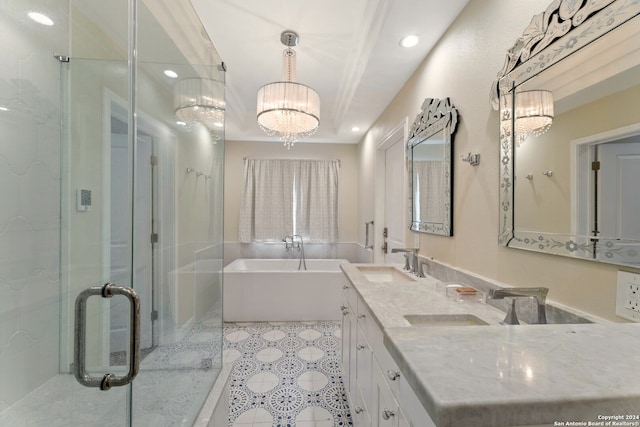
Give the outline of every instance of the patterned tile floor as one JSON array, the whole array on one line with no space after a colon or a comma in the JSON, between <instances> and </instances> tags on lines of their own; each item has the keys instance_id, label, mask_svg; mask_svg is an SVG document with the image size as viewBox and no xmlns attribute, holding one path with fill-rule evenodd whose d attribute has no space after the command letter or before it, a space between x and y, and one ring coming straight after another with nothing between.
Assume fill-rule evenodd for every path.
<instances>
[{"instance_id":1,"label":"patterned tile floor","mask_svg":"<svg viewBox=\"0 0 640 427\"><path fill-rule=\"evenodd\" d=\"M339 322L256 322L252 323L224 323L224 361L235 361L231 376L230 393L229 427L332 427L353 426L342 379L340 327Z\"/></svg>"}]
</instances>

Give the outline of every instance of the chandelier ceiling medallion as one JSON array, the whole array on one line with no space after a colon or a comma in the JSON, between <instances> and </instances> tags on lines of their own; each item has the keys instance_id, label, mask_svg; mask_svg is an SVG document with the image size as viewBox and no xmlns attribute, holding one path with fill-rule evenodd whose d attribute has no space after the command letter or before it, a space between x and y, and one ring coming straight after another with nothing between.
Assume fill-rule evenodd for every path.
<instances>
[{"instance_id":1,"label":"chandelier ceiling medallion","mask_svg":"<svg viewBox=\"0 0 640 427\"><path fill-rule=\"evenodd\" d=\"M296 82L296 54L292 47L297 46L299 38L295 32L286 30L281 35L281 43L287 47L283 52L283 81L272 82L260 88L257 95L257 121L261 129L269 136L277 135L289 150L298 139L307 137L315 133L319 127L320 105L320 96L315 90L308 86Z\"/></svg>"}]
</instances>

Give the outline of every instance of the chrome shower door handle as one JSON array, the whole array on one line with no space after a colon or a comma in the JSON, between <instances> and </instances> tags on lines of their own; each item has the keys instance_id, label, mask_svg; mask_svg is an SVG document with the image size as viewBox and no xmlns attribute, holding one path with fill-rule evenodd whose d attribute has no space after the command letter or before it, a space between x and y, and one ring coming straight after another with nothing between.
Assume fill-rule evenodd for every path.
<instances>
[{"instance_id":1,"label":"chrome shower door handle","mask_svg":"<svg viewBox=\"0 0 640 427\"><path fill-rule=\"evenodd\" d=\"M73 369L76 380L81 384L87 387L95 387L104 390L108 390L112 387L125 385L130 383L138 373L140 360L140 300L138 294L131 288L120 287L112 283L108 283L103 286L91 287L81 292L77 297L75 303L75 310L74 329L75 333L74 344L74 358ZM126 375L120 376L108 373L101 377L88 375L85 366L86 350L86 307L88 298L92 296L101 296L105 298L110 298L115 295L123 295L130 301L130 331L129 354L129 369Z\"/></svg>"}]
</instances>

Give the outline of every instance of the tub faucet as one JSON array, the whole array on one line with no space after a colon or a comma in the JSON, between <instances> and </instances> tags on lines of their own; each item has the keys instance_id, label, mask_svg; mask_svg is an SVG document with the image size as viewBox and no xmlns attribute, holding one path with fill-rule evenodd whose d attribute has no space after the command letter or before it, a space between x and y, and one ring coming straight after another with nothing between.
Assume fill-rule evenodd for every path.
<instances>
[{"instance_id":1,"label":"tub faucet","mask_svg":"<svg viewBox=\"0 0 640 427\"><path fill-rule=\"evenodd\" d=\"M419 271L417 256L418 248L392 248L390 253L405 253L405 262L404 269L418 275ZM411 257L411 261L409 261L409 257Z\"/></svg>"},{"instance_id":2,"label":"tub faucet","mask_svg":"<svg viewBox=\"0 0 640 427\"><path fill-rule=\"evenodd\" d=\"M487 299L495 299L514 298L507 312L507 314L503 323L512 325L519 324L515 308L515 298L527 297L531 297L535 298L537 305L537 324L547 324L546 313L546 299L549 289L545 287L532 287L530 288L512 288L490 289Z\"/></svg>"},{"instance_id":3,"label":"tub faucet","mask_svg":"<svg viewBox=\"0 0 640 427\"><path fill-rule=\"evenodd\" d=\"M295 248L300 254L300 260L298 270L301 270L303 266L305 271L307 270L305 253L304 252L304 248L303 239L301 235L287 235L283 240L285 243L285 250L288 252L293 251Z\"/></svg>"}]
</instances>

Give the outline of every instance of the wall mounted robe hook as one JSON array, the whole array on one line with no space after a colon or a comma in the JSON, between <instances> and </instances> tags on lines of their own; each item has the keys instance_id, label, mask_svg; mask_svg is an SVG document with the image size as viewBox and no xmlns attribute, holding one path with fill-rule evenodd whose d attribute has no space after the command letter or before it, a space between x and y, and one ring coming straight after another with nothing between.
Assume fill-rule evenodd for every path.
<instances>
[{"instance_id":1,"label":"wall mounted robe hook","mask_svg":"<svg viewBox=\"0 0 640 427\"><path fill-rule=\"evenodd\" d=\"M532 179L533 181L534 176L531 174L529 174L525 176L525 178L531 181Z\"/></svg>"},{"instance_id":2,"label":"wall mounted robe hook","mask_svg":"<svg viewBox=\"0 0 640 427\"><path fill-rule=\"evenodd\" d=\"M467 162L472 166L476 166L479 165L480 161L480 154L471 154L471 152L469 152L466 156L462 155L461 158L462 161Z\"/></svg>"},{"instance_id":3,"label":"wall mounted robe hook","mask_svg":"<svg viewBox=\"0 0 640 427\"><path fill-rule=\"evenodd\" d=\"M189 174L195 171L195 169L190 167L187 167L186 169L186 173Z\"/></svg>"},{"instance_id":4,"label":"wall mounted robe hook","mask_svg":"<svg viewBox=\"0 0 640 427\"><path fill-rule=\"evenodd\" d=\"M549 170L546 171L542 174L548 177L552 177L553 175L553 171Z\"/></svg>"}]
</instances>

